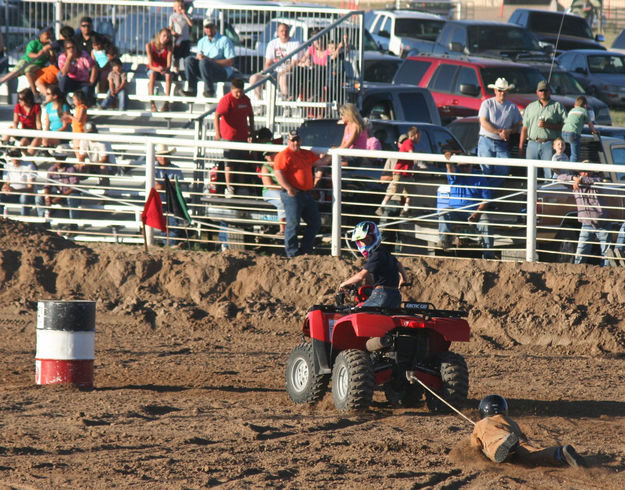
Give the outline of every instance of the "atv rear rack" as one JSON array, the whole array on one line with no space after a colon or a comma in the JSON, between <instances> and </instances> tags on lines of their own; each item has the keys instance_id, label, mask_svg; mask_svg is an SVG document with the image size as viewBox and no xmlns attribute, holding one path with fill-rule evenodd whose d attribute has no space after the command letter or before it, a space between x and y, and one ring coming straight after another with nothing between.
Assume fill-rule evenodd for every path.
<instances>
[{"instance_id":1,"label":"atv rear rack","mask_svg":"<svg viewBox=\"0 0 625 490\"><path fill-rule=\"evenodd\" d=\"M368 306L351 306L323 305L314 305L308 311L320 310L327 313L341 313L345 314L354 313L376 313L390 315L420 316L426 318L461 318L468 317L468 312L457 310L447 310L437 309L430 303L420 303L404 302L401 308L388 308Z\"/></svg>"}]
</instances>

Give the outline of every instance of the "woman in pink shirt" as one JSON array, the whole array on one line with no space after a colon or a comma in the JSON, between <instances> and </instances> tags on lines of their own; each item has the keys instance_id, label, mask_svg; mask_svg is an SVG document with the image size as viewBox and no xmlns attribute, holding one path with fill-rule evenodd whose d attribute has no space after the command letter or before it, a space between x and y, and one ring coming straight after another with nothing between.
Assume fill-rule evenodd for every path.
<instances>
[{"instance_id":1,"label":"woman in pink shirt","mask_svg":"<svg viewBox=\"0 0 625 490\"><path fill-rule=\"evenodd\" d=\"M80 51L77 45L71 39L64 42L64 53L59 54L58 63L60 71L58 75L59 84L59 88L63 94L79 90L83 92L88 102L87 105L91 105L94 100L94 95L95 85L97 81L97 67L91 55L85 51Z\"/></svg>"}]
</instances>

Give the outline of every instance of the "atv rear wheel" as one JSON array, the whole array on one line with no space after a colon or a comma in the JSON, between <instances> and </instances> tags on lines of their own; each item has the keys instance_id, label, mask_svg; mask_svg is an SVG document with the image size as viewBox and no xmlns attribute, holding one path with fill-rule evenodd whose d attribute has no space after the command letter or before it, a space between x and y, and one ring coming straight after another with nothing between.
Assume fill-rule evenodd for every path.
<instances>
[{"instance_id":1,"label":"atv rear wheel","mask_svg":"<svg viewBox=\"0 0 625 490\"><path fill-rule=\"evenodd\" d=\"M339 353L334 363L332 375L332 393L335 406L339 412L359 411L368 408L371 403L373 395L375 382L373 367L368 353L364 351L354 349L350 349Z\"/></svg>"},{"instance_id":2,"label":"atv rear wheel","mask_svg":"<svg viewBox=\"0 0 625 490\"><path fill-rule=\"evenodd\" d=\"M315 374L314 369L314 360L312 346L310 343L303 342L294 348L290 355L286 365L286 386L287 392L292 401L298 404L308 403L311 404L317 402L322 399L326 392L329 380L329 375Z\"/></svg>"},{"instance_id":3,"label":"atv rear wheel","mask_svg":"<svg viewBox=\"0 0 625 490\"><path fill-rule=\"evenodd\" d=\"M409 383L407 380L402 380L396 379L388 383L384 384L383 388L387 400L394 408L408 408L417 406L423 397L423 389L418 385Z\"/></svg>"},{"instance_id":4,"label":"atv rear wheel","mask_svg":"<svg viewBox=\"0 0 625 490\"><path fill-rule=\"evenodd\" d=\"M437 355L436 360L441 375L442 387L438 394L456 408L460 407L467 400L469 384L469 377L467 365L463 357L455 353L447 351ZM426 403L430 411L436 413L447 413L451 412L450 408L429 392L426 392Z\"/></svg>"}]
</instances>

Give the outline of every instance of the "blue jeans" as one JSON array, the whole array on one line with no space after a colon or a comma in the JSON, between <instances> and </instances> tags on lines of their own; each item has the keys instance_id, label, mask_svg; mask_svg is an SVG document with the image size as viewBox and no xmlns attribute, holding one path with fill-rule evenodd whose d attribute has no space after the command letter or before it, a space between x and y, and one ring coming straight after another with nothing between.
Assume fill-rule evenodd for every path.
<instances>
[{"instance_id":1,"label":"blue jeans","mask_svg":"<svg viewBox=\"0 0 625 490\"><path fill-rule=\"evenodd\" d=\"M204 82L205 86L204 91L214 92L214 87L213 83L216 81L225 81L228 79L227 72L225 68L206 57L198 60L195 55L189 55L185 60L185 75L188 82L188 90L194 92L197 90L197 81L201 78Z\"/></svg>"},{"instance_id":2,"label":"blue jeans","mask_svg":"<svg viewBox=\"0 0 625 490\"><path fill-rule=\"evenodd\" d=\"M570 144L570 161L575 162L579 161L579 157L581 144L581 135L573 132L566 132L562 131L562 137L564 141Z\"/></svg>"},{"instance_id":3,"label":"blue jeans","mask_svg":"<svg viewBox=\"0 0 625 490\"><path fill-rule=\"evenodd\" d=\"M118 109L124 111L122 110L126 110L128 98L127 94L126 89L122 89L124 90L120 90L116 96L111 96L110 89L107 93L107 96L101 104L101 107L105 109L110 107L117 98L118 104Z\"/></svg>"},{"instance_id":4,"label":"blue jeans","mask_svg":"<svg viewBox=\"0 0 625 490\"><path fill-rule=\"evenodd\" d=\"M495 140L485 136L481 135L478 142L478 156L485 157L510 158L508 142L501 140ZM509 173L509 167L501 165L492 165L482 164L480 166L484 175L501 176L507 176ZM504 178L492 177L489 180L489 185L495 187L499 186L504 182Z\"/></svg>"},{"instance_id":5,"label":"blue jeans","mask_svg":"<svg viewBox=\"0 0 625 490\"><path fill-rule=\"evenodd\" d=\"M291 196L285 191L281 191L280 196L285 209L286 219L286 224L284 240L286 255L289 257L310 253L313 251L314 240L321 226L320 216L317 204L309 191L299 191L295 196ZM304 228L301 243L298 244L298 231L301 218L308 225Z\"/></svg>"},{"instance_id":6,"label":"blue jeans","mask_svg":"<svg viewBox=\"0 0 625 490\"><path fill-rule=\"evenodd\" d=\"M88 82L81 82L71 78L66 75L62 75L59 73L57 77L59 83L58 86L62 93L66 94L69 92L82 91L87 101L87 105L90 105L94 98L95 92L95 87Z\"/></svg>"},{"instance_id":7,"label":"blue jeans","mask_svg":"<svg viewBox=\"0 0 625 490\"><path fill-rule=\"evenodd\" d=\"M8 193L0 193L0 203L17 203L19 202L22 206L20 213L23 216L31 216L31 209L35 202L34 195L28 194ZM0 213L4 212L4 206L0 206Z\"/></svg>"},{"instance_id":8,"label":"blue jeans","mask_svg":"<svg viewBox=\"0 0 625 490\"><path fill-rule=\"evenodd\" d=\"M79 213L78 208L80 204L80 199L74 196L73 198L71 194L64 197L64 202L61 200L61 205L68 208L67 210L69 219L79 219ZM45 205L45 198L46 194L37 194L36 199L37 213L39 217L45 217L45 211L54 211L51 209L44 209ZM49 195L52 199L59 197L63 197L59 194L51 193L47 195Z\"/></svg>"},{"instance_id":9,"label":"blue jeans","mask_svg":"<svg viewBox=\"0 0 625 490\"><path fill-rule=\"evenodd\" d=\"M281 192L277 189L268 189L263 192L263 200L269 203L274 206L277 210L277 215L279 220L285 218L285 211L283 203L281 199Z\"/></svg>"},{"instance_id":10,"label":"blue jeans","mask_svg":"<svg viewBox=\"0 0 625 490\"><path fill-rule=\"evenodd\" d=\"M372 292L368 299L361 306L366 306L390 308L397 308L401 307L401 293L397 289L375 288Z\"/></svg>"},{"instance_id":11,"label":"blue jeans","mask_svg":"<svg viewBox=\"0 0 625 490\"><path fill-rule=\"evenodd\" d=\"M454 232L453 230L454 222L459 222L468 223L468 219L474 211L455 211L451 210L443 213L439 216L439 232L441 241L449 243ZM478 222L475 224L478 232L481 236L481 240L484 250L482 254L483 258L488 259L493 259L495 254L491 251L495 244L493 238L490 234L489 222L487 214L482 213Z\"/></svg>"},{"instance_id":12,"label":"blue jeans","mask_svg":"<svg viewBox=\"0 0 625 490\"><path fill-rule=\"evenodd\" d=\"M600 241L601 254L604 259L602 263L603 266L610 266L609 262L606 258L606 252L609 246L609 231L604 228L596 228L588 224L582 224L578 240L577 248L574 262L577 264L585 263L587 259L584 255L590 254L594 242L591 242L591 239L596 238Z\"/></svg>"},{"instance_id":13,"label":"blue jeans","mask_svg":"<svg viewBox=\"0 0 625 490\"><path fill-rule=\"evenodd\" d=\"M526 159L537 160L552 160L553 154L553 141L547 141L543 143L540 143L536 141L528 141L527 145L526 154ZM551 168L543 168L544 178L549 179L551 178L552 174Z\"/></svg>"},{"instance_id":14,"label":"blue jeans","mask_svg":"<svg viewBox=\"0 0 625 490\"><path fill-rule=\"evenodd\" d=\"M621 226L618 233L616 243L616 248L621 252L625 254L625 221Z\"/></svg>"}]
</instances>

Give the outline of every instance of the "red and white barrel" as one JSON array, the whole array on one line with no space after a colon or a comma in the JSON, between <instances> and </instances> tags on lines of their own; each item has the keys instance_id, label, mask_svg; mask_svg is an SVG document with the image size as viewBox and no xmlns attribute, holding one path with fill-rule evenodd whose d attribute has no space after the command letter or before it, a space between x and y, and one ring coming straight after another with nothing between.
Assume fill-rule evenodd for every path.
<instances>
[{"instance_id":1,"label":"red and white barrel","mask_svg":"<svg viewBox=\"0 0 625 490\"><path fill-rule=\"evenodd\" d=\"M59 383L66 383L85 388L93 388L93 379L95 351L95 301L38 301L36 337L36 384L41 385Z\"/></svg>"}]
</instances>

